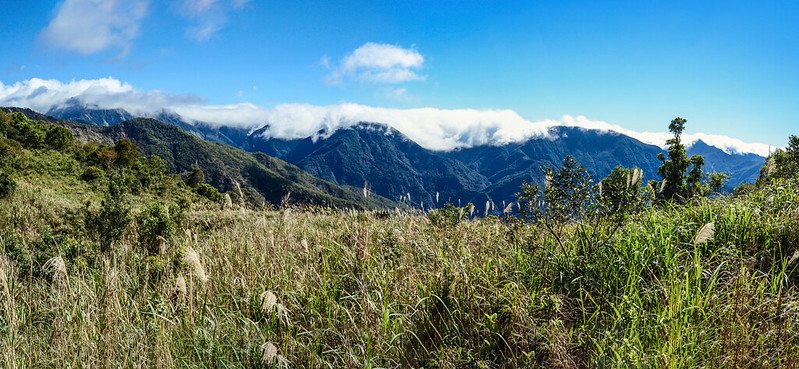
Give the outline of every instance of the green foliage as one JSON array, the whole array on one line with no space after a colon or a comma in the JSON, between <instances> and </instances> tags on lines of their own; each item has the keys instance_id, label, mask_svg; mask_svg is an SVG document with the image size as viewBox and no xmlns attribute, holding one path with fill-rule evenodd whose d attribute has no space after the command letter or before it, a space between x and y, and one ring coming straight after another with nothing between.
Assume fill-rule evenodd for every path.
<instances>
[{"instance_id":1,"label":"green foliage","mask_svg":"<svg viewBox=\"0 0 799 369\"><path fill-rule=\"evenodd\" d=\"M0 109L0 132L5 132L7 128L7 126L11 124L12 122L10 115L7 113L2 109Z\"/></svg>"},{"instance_id":2,"label":"green foliage","mask_svg":"<svg viewBox=\"0 0 799 369\"><path fill-rule=\"evenodd\" d=\"M139 165L142 156L134 143L128 139L123 139L116 142L114 149L116 155L116 159L114 163L117 167L133 169Z\"/></svg>"},{"instance_id":3,"label":"green foliage","mask_svg":"<svg viewBox=\"0 0 799 369\"><path fill-rule=\"evenodd\" d=\"M681 135L683 131L686 120L678 117L671 121L669 127L669 131L673 133L673 137L667 141L668 149L668 160L660 153L658 157L662 164L657 173L666 181L663 190L658 192L658 198L661 199L671 200L677 198L684 198L686 191L684 175L690 164L686 152L685 148L681 141Z\"/></svg>"},{"instance_id":4,"label":"green foliage","mask_svg":"<svg viewBox=\"0 0 799 369\"><path fill-rule=\"evenodd\" d=\"M223 195L214 187L209 184L205 183L201 183L195 188L195 192L201 196L202 196L213 202L221 203L224 199L224 195Z\"/></svg>"},{"instance_id":5,"label":"green foliage","mask_svg":"<svg viewBox=\"0 0 799 369\"><path fill-rule=\"evenodd\" d=\"M83 145L77 152L78 160L92 166L100 167L105 169L109 169L113 167L117 155L114 149L92 142Z\"/></svg>"},{"instance_id":6,"label":"green foliage","mask_svg":"<svg viewBox=\"0 0 799 369\"><path fill-rule=\"evenodd\" d=\"M601 181L599 186L598 203L596 209L599 216L607 217L614 222L620 223L626 220L628 216L639 213L646 209L652 198L652 192L648 190L649 186L642 186L643 178L643 171L638 168L629 169L620 167L616 167L607 178Z\"/></svg>"},{"instance_id":7,"label":"green foliage","mask_svg":"<svg viewBox=\"0 0 799 369\"><path fill-rule=\"evenodd\" d=\"M0 168L8 168L13 167L17 165L19 155L23 149L21 145L16 141L11 140L0 137Z\"/></svg>"},{"instance_id":8,"label":"green foliage","mask_svg":"<svg viewBox=\"0 0 799 369\"><path fill-rule=\"evenodd\" d=\"M58 126L52 125L47 128L44 141L45 146L54 150L62 151L66 150L72 146L74 138L69 130L65 128Z\"/></svg>"},{"instance_id":9,"label":"green foliage","mask_svg":"<svg viewBox=\"0 0 799 369\"><path fill-rule=\"evenodd\" d=\"M707 186L703 182L703 174L701 169L704 164L704 158L698 155L694 155L689 159L692 166L686 178L686 186L688 197L701 197L705 196L709 193Z\"/></svg>"},{"instance_id":10,"label":"green foliage","mask_svg":"<svg viewBox=\"0 0 799 369\"><path fill-rule=\"evenodd\" d=\"M520 192L517 193L518 203L518 211L522 220L528 222L537 222L540 215L542 205L540 185L529 183L524 181L521 186Z\"/></svg>"},{"instance_id":11,"label":"green foliage","mask_svg":"<svg viewBox=\"0 0 799 369\"><path fill-rule=\"evenodd\" d=\"M764 185L775 179L789 179L799 177L799 136L791 135L789 138L789 145L785 150L779 149L775 152L767 159L766 164L761 171L758 183Z\"/></svg>"},{"instance_id":12,"label":"green foliage","mask_svg":"<svg viewBox=\"0 0 799 369\"><path fill-rule=\"evenodd\" d=\"M23 146L27 148L34 149L48 148L60 151L63 151L71 147L74 139L71 133L65 128L36 121L32 121L20 112L9 114L4 113L0 118L0 133L9 139L17 141Z\"/></svg>"},{"instance_id":13,"label":"green foliage","mask_svg":"<svg viewBox=\"0 0 799 369\"><path fill-rule=\"evenodd\" d=\"M120 240L131 221L130 208L127 200L125 182L123 177L118 174L114 174L109 180L108 188L104 198L101 203L99 211L91 211L87 203L85 219L85 227L89 233L99 241L100 249L103 253L111 250L114 244Z\"/></svg>"},{"instance_id":14,"label":"green foliage","mask_svg":"<svg viewBox=\"0 0 799 369\"><path fill-rule=\"evenodd\" d=\"M748 195L757 190L757 186L755 184L745 183L744 183L735 188L733 192L733 196L739 197Z\"/></svg>"},{"instance_id":15,"label":"green foliage","mask_svg":"<svg viewBox=\"0 0 799 369\"><path fill-rule=\"evenodd\" d=\"M725 173L713 172L708 175L708 185L710 193L720 193L725 184L730 177Z\"/></svg>"},{"instance_id":16,"label":"green foliage","mask_svg":"<svg viewBox=\"0 0 799 369\"><path fill-rule=\"evenodd\" d=\"M585 212L596 199L596 195L593 185L593 181L583 166L578 163L572 156L567 156L563 162L563 166L557 171L550 169L547 173L547 184L544 196L549 214L553 221L562 222L579 221L585 217Z\"/></svg>"},{"instance_id":17,"label":"green foliage","mask_svg":"<svg viewBox=\"0 0 799 369\"><path fill-rule=\"evenodd\" d=\"M81 179L88 182L91 182L103 177L105 173L102 169L94 166L88 166L81 175Z\"/></svg>"},{"instance_id":18,"label":"green foliage","mask_svg":"<svg viewBox=\"0 0 799 369\"><path fill-rule=\"evenodd\" d=\"M470 203L463 207L458 207L448 201L443 208L435 209L431 210L427 215L431 222L437 226L446 227L453 227L468 218L474 206Z\"/></svg>"},{"instance_id":19,"label":"green foliage","mask_svg":"<svg viewBox=\"0 0 799 369\"><path fill-rule=\"evenodd\" d=\"M19 239L11 236L0 237L1 250L14 261L21 265L27 265L31 267L31 274L35 277L42 277L57 278L55 271L48 267L48 262L56 257L60 257L67 271L85 271L96 265L96 254L88 245L75 239L73 235L61 232L54 232L50 230L45 230L40 237L26 244L22 244Z\"/></svg>"},{"instance_id":20,"label":"green foliage","mask_svg":"<svg viewBox=\"0 0 799 369\"><path fill-rule=\"evenodd\" d=\"M43 147L44 138L46 134L43 129L33 122L29 120L22 113L11 113L11 124L5 127L8 129L3 133L9 138L18 141L25 147L35 149Z\"/></svg>"},{"instance_id":21,"label":"green foliage","mask_svg":"<svg viewBox=\"0 0 799 369\"><path fill-rule=\"evenodd\" d=\"M583 166L578 163L572 156L567 156L563 161L563 165L558 171L552 168L546 169L546 184L544 194L544 198L546 209L544 213L545 218L549 221L563 224L581 220L586 216L586 211L595 200L595 193L592 179Z\"/></svg>"},{"instance_id":22,"label":"green foliage","mask_svg":"<svg viewBox=\"0 0 799 369\"><path fill-rule=\"evenodd\" d=\"M139 240L139 244L146 250L148 255L153 256L164 254L168 242L171 240L178 226L175 220L176 217L169 214L179 210L175 207L168 207L160 203L154 203L147 207L136 217L136 221L138 228ZM177 218L180 218L179 213Z\"/></svg>"},{"instance_id":23,"label":"green foliage","mask_svg":"<svg viewBox=\"0 0 799 369\"><path fill-rule=\"evenodd\" d=\"M205 175L203 170L199 167L195 167L189 175L187 179L187 184L193 188L197 188L201 184L205 183Z\"/></svg>"},{"instance_id":24,"label":"green foliage","mask_svg":"<svg viewBox=\"0 0 799 369\"><path fill-rule=\"evenodd\" d=\"M657 198L662 201L675 201L679 203L687 202L690 198L706 196L709 192L707 186L702 182L703 176L702 167L704 163L704 158L698 155L688 158L686 150L681 140L681 135L684 130L687 121L683 118L677 117L670 122L669 131L673 133L673 137L667 140L668 152L668 160L660 153L657 158L662 162L657 174L662 177L664 181L657 192Z\"/></svg>"},{"instance_id":25,"label":"green foliage","mask_svg":"<svg viewBox=\"0 0 799 369\"><path fill-rule=\"evenodd\" d=\"M521 218L525 220L542 224L560 246L564 248L563 240L566 229L575 224L585 241L581 246L579 254L591 252L588 247L602 247L607 244L629 217L645 210L651 200L651 192L642 186L643 173L639 168L629 169L618 167L613 170L609 176L597 185L593 185L590 176L574 158L569 156L564 159L561 169L545 168L546 182L543 194L537 185L523 183L521 190L518 194Z\"/></svg>"},{"instance_id":26,"label":"green foliage","mask_svg":"<svg viewBox=\"0 0 799 369\"><path fill-rule=\"evenodd\" d=\"M13 194L16 189L16 183L13 178L9 175L7 171L0 170L0 199L8 198Z\"/></svg>"}]
</instances>

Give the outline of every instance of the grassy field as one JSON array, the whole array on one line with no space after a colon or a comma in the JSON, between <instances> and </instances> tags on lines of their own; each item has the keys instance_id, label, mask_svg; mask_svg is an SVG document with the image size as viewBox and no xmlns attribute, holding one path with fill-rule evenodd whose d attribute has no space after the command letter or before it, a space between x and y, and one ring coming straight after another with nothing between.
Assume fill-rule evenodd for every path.
<instances>
[{"instance_id":1,"label":"grassy field","mask_svg":"<svg viewBox=\"0 0 799 369\"><path fill-rule=\"evenodd\" d=\"M15 117L3 127L7 139L0 136L0 368L55 367L218 367L305 368L714 368L795 367L799 351L799 187L796 180L784 180L799 167L799 138L791 137L791 150L768 161L761 184L744 188L744 195L707 199L697 181L691 183L701 196L688 196L684 203L640 201L655 187L641 184L641 170L619 170L594 187L572 161L564 160L564 170L547 174L547 208L568 215L553 227L546 218L471 217L471 210L445 207L426 213L410 210L359 211L289 205L261 207L246 202L241 190L219 193L195 173L166 173L165 162L143 156L131 141L117 141L113 147L73 142L68 130ZM596 222L570 215L587 207L634 210L592 214ZM525 184L522 198L536 188Z\"/></svg>"},{"instance_id":2,"label":"grassy field","mask_svg":"<svg viewBox=\"0 0 799 369\"><path fill-rule=\"evenodd\" d=\"M110 252L99 252L95 241L83 232L82 203L101 200L103 187L55 175L57 168L48 168L49 181L31 169L10 198L0 201L0 367L227 367L402 368L628 367L689 368L794 367L799 355L799 273L799 187L784 181L743 197L700 200L686 206L651 209L630 219L604 247L567 227L563 248L540 226L490 218L458 221L416 214L292 208L253 210L198 201L175 222L174 232L160 239L155 254L141 244L146 225L134 221ZM130 197L134 215L151 203L172 201L152 194Z\"/></svg>"}]
</instances>

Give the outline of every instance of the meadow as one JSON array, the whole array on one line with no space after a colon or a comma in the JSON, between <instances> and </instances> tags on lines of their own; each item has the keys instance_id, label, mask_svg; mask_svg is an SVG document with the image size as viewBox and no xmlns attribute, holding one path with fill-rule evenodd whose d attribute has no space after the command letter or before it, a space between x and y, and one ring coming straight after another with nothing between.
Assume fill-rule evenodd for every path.
<instances>
[{"instance_id":1,"label":"meadow","mask_svg":"<svg viewBox=\"0 0 799 369\"><path fill-rule=\"evenodd\" d=\"M505 221L499 218L467 219L426 216L409 212L377 212L306 208L250 209L197 202L153 257L141 247L141 226L134 223L110 252L98 253L89 240L63 230L81 205L39 184L26 183L0 205L3 251L0 263L0 367L292 367L373 368L405 367L476 368L519 367L793 367L799 350L799 294L796 289L799 242L799 190L794 183L781 183L742 197L698 201L690 205L650 209L629 220L610 243L595 249L572 230L567 230L563 249L539 225ZM17 252L23 250L39 250L46 255ZM711 238L705 225L714 224ZM704 240L696 237L705 226Z\"/></svg>"}]
</instances>

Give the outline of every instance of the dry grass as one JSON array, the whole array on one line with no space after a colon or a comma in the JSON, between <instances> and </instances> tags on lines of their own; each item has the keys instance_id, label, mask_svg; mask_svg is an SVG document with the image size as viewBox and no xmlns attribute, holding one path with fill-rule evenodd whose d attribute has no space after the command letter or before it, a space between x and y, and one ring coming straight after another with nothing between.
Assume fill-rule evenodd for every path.
<instances>
[{"instance_id":1,"label":"dry grass","mask_svg":"<svg viewBox=\"0 0 799 369\"><path fill-rule=\"evenodd\" d=\"M688 207L649 211L628 223L609 246L579 255L578 234L567 234L567 255L536 226L507 223L495 218L439 225L420 215L289 209L264 211L200 208L191 211L179 234L167 242L161 260L144 255L133 227L109 255L97 255L88 266L80 267L72 255L50 254L43 274L9 251L10 237L28 248L50 230L64 225L69 204L25 189L0 206L4 251L0 256L0 367L242 367L376 368L621 367L792 367L799 351L799 300L795 264L788 262L799 247L799 219L794 211L799 191L788 186L755 194L746 199L707 201ZM89 243L75 232L76 242Z\"/></svg>"}]
</instances>

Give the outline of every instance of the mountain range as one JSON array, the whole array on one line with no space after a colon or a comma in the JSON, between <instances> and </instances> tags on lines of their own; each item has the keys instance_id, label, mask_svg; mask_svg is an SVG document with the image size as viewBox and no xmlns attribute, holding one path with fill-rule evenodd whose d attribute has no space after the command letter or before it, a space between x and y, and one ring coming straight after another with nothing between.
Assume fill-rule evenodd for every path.
<instances>
[{"instance_id":1,"label":"mountain range","mask_svg":"<svg viewBox=\"0 0 799 369\"><path fill-rule=\"evenodd\" d=\"M379 196L364 196L362 189L344 185L340 185L314 177L296 166L279 159L260 153L252 153L226 145L204 140L175 126L150 118L135 118L104 127L63 120L38 113L29 109L15 108L2 108L7 112L19 112L31 119L63 126L82 142L110 145L119 140L126 139L133 141L142 153L148 156L156 155L165 160L171 173L185 174L198 167L204 171L206 181L218 189L226 192L239 193L252 204L268 203L277 205L286 199L291 203L324 205L347 208L375 209L392 207L396 203ZM91 116L96 112L88 112L80 116ZM108 117L103 113L97 113L97 117Z\"/></svg>"},{"instance_id":2,"label":"mountain range","mask_svg":"<svg viewBox=\"0 0 799 369\"><path fill-rule=\"evenodd\" d=\"M445 152L425 149L395 129L378 122L362 122L331 132L319 132L314 137L287 139L272 137L268 123L255 130L225 126L208 122L191 122L172 112L162 111L149 117L176 127L199 138L252 152L262 161L273 157L292 164L313 176L336 184L368 189L373 193L395 201L402 201L418 206L441 204L446 201L457 203L475 203L513 201L523 181L542 183L543 177L542 166L559 166L565 156L573 155L595 179L604 178L616 166L642 168L646 179L657 179L657 170L660 165L657 156L664 149L616 132L593 130L574 127L552 127L548 136L500 146L478 146ZM700 154L705 158L706 170L726 173L730 177L725 189L729 191L741 183L754 182L765 159L759 155L730 153L698 140L688 148L688 155ZM128 127L144 121L133 120L133 115L121 109L102 109L71 100L67 105L52 109L45 114L54 118L103 127ZM204 153L198 153L194 158L199 161Z\"/></svg>"}]
</instances>

